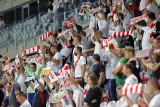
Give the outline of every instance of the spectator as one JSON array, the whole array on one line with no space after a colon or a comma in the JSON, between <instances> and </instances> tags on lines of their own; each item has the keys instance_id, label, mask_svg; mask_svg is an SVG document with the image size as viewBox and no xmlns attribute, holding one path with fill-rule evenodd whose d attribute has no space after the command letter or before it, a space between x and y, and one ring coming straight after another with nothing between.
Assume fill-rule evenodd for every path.
<instances>
[{"instance_id":1,"label":"spectator","mask_svg":"<svg viewBox=\"0 0 160 107\"><path fill-rule=\"evenodd\" d=\"M115 56L109 51L107 55L107 62L109 63L106 64L105 71L105 75L108 82L106 85L107 85L108 93L109 97L109 101L117 101L117 96L116 89L117 85L116 87L116 81L115 77L112 73L112 70L116 67L116 63L118 59L116 56Z\"/></svg>"},{"instance_id":2,"label":"spectator","mask_svg":"<svg viewBox=\"0 0 160 107\"><path fill-rule=\"evenodd\" d=\"M19 107L20 104L19 103L18 101L17 103L16 96L21 90L20 85L15 81L14 77L10 76L8 82L9 80L9 82L12 86L11 93L9 99L9 106L12 107Z\"/></svg>"},{"instance_id":3,"label":"spectator","mask_svg":"<svg viewBox=\"0 0 160 107\"><path fill-rule=\"evenodd\" d=\"M159 55L160 52L158 51L154 51L153 56L154 54L154 63L153 64L149 62L148 62L143 58L141 59L144 65L151 70L152 70L152 76L157 79L159 80L160 78L160 71L159 73L160 67L160 53Z\"/></svg>"},{"instance_id":4,"label":"spectator","mask_svg":"<svg viewBox=\"0 0 160 107\"><path fill-rule=\"evenodd\" d=\"M31 106L27 99L27 95L25 93L21 92L20 93L16 95L16 97L17 101L22 105L19 107L31 107Z\"/></svg>"},{"instance_id":5,"label":"spectator","mask_svg":"<svg viewBox=\"0 0 160 107\"><path fill-rule=\"evenodd\" d=\"M34 63L30 63L29 66L27 63L25 70L26 68L26 73L28 76L29 77L33 77L35 73L37 77L40 78L41 69L37 67L38 66ZM28 87L27 88L27 95L28 93L27 97L28 95L28 100L30 103L32 105L35 93L35 92L30 86Z\"/></svg>"},{"instance_id":6,"label":"spectator","mask_svg":"<svg viewBox=\"0 0 160 107\"><path fill-rule=\"evenodd\" d=\"M62 56L63 60L62 62L64 63L61 65L65 65L67 63L71 63L70 59L72 58L70 58L72 55L71 56L73 48L70 38L69 40L67 37L67 41L64 36L61 36L59 39L63 47L60 52Z\"/></svg>"},{"instance_id":7,"label":"spectator","mask_svg":"<svg viewBox=\"0 0 160 107\"><path fill-rule=\"evenodd\" d=\"M50 50L54 56L53 57L51 60L53 63L53 68L55 73L57 73L60 69L62 66L62 55L61 55L59 51L58 53L58 49L57 46L53 45L50 47Z\"/></svg>"},{"instance_id":8,"label":"spectator","mask_svg":"<svg viewBox=\"0 0 160 107\"><path fill-rule=\"evenodd\" d=\"M113 50L111 50L112 54L119 58L117 62L116 66L112 71L113 75L114 74L116 78L116 84L117 86L122 85L124 85L126 77L122 74L122 69L124 64L128 62L128 59L124 57L124 53L123 50L124 46L122 45L120 45L117 52Z\"/></svg>"},{"instance_id":9,"label":"spectator","mask_svg":"<svg viewBox=\"0 0 160 107\"><path fill-rule=\"evenodd\" d=\"M19 85L20 85L21 89L22 92L27 93L27 88L25 84L26 83L24 83L27 78L27 76L25 72L24 66L21 64L23 64L22 61L23 61L22 57L18 56L20 61L19 65L21 66L17 68L17 72L19 76L17 80L16 80Z\"/></svg>"},{"instance_id":10,"label":"spectator","mask_svg":"<svg viewBox=\"0 0 160 107\"><path fill-rule=\"evenodd\" d=\"M85 104L86 104L90 107L100 107L101 100L102 94L101 90L98 85L98 80L96 75L94 74L92 74L88 76L88 84L92 86L91 87L88 92L85 99L84 100Z\"/></svg>"},{"instance_id":11,"label":"spectator","mask_svg":"<svg viewBox=\"0 0 160 107\"><path fill-rule=\"evenodd\" d=\"M84 99L84 96L83 89L80 85L82 84L82 80L80 79L75 79L71 76L69 76L69 79L72 85L72 90L74 91L73 95L73 99L76 104L76 107L82 107Z\"/></svg>"},{"instance_id":12,"label":"spectator","mask_svg":"<svg viewBox=\"0 0 160 107\"><path fill-rule=\"evenodd\" d=\"M104 87L103 81L104 83L104 77L105 73L104 73L105 71L105 67L104 66L100 60L100 56L98 54L94 54L93 56L93 60L92 58L93 62L92 71L94 72L98 79L98 84L99 86Z\"/></svg>"},{"instance_id":13,"label":"spectator","mask_svg":"<svg viewBox=\"0 0 160 107\"><path fill-rule=\"evenodd\" d=\"M32 107L46 107L46 103L48 98L48 93L45 88L43 84L41 82L40 83L38 79L38 85L37 83L34 87L35 90L35 94L33 102ZM31 82L30 85L33 85Z\"/></svg>"},{"instance_id":14,"label":"spectator","mask_svg":"<svg viewBox=\"0 0 160 107\"><path fill-rule=\"evenodd\" d=\"M160 98L159 88L159 84L157 79L153 78L149 79L149 81L147 83L149 92L151 93L149 94L153 94L153 97L149 103L149 107L155 106L159 107L157 106L160 106L160 103L158 99Z\"/></svg>"},{"instance_id":15,"label":"spectator","mask_svg":"<svg viewBox=\"0 0 160 107\"><path fill-rule=\"evenodd\" d=\"M81 47L82 49L82 54L84 50L84 46L82 45L81 38L80 36L75 36L74 39L74 44L75 46L73 50L73 59L74 57L73 61L75 61L75 57L76 58L78 57L74 54L75 52L76 47Z\"/></svg>"},{"instance_id":16,"label":"spectator","mask_svg":"<svg viewBox=\"0 0 160 107\"><path fill-rule=\"evenodd\" d=\"M9 100L11 89L11 85L7 84L6 87L6 95L3 100L2 106L0 107L8 107L9 105Z\"/></svg>"},{"instance_id":17,"label":"spectator","mask_svg":"<svg viewBox=\"0 0 160 107\"><path fill-rule=\"evenodd\" d=\"M86 60L82 55L82 48L80 47L76 47L75 53L77 57L74 62L74 69L75 73L74 77L77 79L81 79L82 80L81 84L82 82L81 86L84 87L84 82L83 78L86 70Z\"/></svg>"},{"instance_id":18,"label":"spectator","mask_svg":"<svg viewBox=\"0 0 160 107\"><path fill-rule=\"evenodd\" d=\"M137 78L139 83L142 82L140 75L140 72L138 60L136 59L134 55L134 51L133 47L129 46L126 46L125 50L124 48L125 57L129 59L128 62L129 63L131 63L132 64L134 68L133 73Z\"/></svg>"},{"instance_id":19,"label":"spectator","mask_svg":"<svg viewBox=\"0 0 160 107\"><path fill-rule=\"evenodd\" d=\"M154 24L155 27L156 21L155 23L156 18L154 13L151 12L147 14L147 18L148 16L147 20L149 21L147 21L149 25L145 27L139 26L141 25L135 24L135 26L136 28L144 31L143 37L142 40L142 49L151 49L152 47L151 40L153 37L152 31L151 33L150 31ZM156 34L155 37L156 39ZM157 31L157 28L156 29Z\"/></svg>"},{"instance_id":20,"label":"spectator","mask_svg":"<svg viewBox=\"0 0 160 107\"><path fill-rule=\"evenodd\" d=\"M104 61L103 54L102 56L101 44L100 37L97 36L99 35L96 35L91 38L91 39L94 44L95 44L94 53L94 54L98 54L99 55L101 60ZM99 31L97 31L95 34L102 33Z\"/></svg>"},{"instance_id":21,"label":"spectator","mask_svg":"<svg viewBox=\"0 0 160 107\"><path fill-rule=\"evenodd\" d=\"M125 81L124 87L126 85L130 85L137 84L138 83L138 79L137 78L133 73L134 68L132 64L125 64L123 67L123 71L124 75L128 76L127 77ZM127 95L131 100L134 104L135 103L137 102L137 96L138 98L137 94L127 94Z\"/></svg>"}]
</instances>

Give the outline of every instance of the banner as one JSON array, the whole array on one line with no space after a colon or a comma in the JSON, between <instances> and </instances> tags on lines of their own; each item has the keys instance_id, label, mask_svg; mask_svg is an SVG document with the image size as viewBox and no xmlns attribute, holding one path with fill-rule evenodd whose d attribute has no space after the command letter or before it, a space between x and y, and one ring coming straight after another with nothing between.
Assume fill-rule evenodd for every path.
<instances>
[{"instance_id":1,"label":"banner","mask_svg":"<svg viewBox=\"0 0 160 107\"><path fill-rule=\"evenodd\" d=\"M141 58L150 57L152 52L151 51L153 50L149 49L147 49L143 50L137 51L136 58Z\"/></svg>"},{"instance_id":2,"label":"banner","mask_svg":"<svg viewBox=\"0 0 160 107\"><path fill-rule=\"evenodd\" d=\"M12 64L8 64L4 66L3 72L10 72L8 71L12 68Z\"/></svg>"},{"instance_id":3,"label":"banner","mask_svg":"<svg viewBox=\"0 0 160 107\"><path fill-rule=\"evenodd\" d=\"M48 32L44 34L39 37L39 40L42 41L45 39L49 38L52 34L51 30L50 32L49 30Z\"/></svg>"},{"instance_id":4,"label":"banner","mask_svg":"<svg viewBox=\"0 0 160 107\"><path fill-rule=\"evenodd\" d=\"M39 44L38 46L36 46L32 48L27 49L23 51L23 55L27 55L35 52L38 52L41 48Z\"/></svg>"},{"instance_id":5,"label":"banner","mask_svg":"<svg viewBox=\"0 0 160 107\"><path fill-rule=\"evenodd\" d=\"M105 48L104 47L108 46L109 42L112 42L110 41L114 38L111 36L107 39L103 39L102 45L101 48Z\"/></svg>"},{"instance_id":6,"label":"banner","mask_svg":"<svg viewBox=\"0 0 160 107\"><path fill-rule=\"evenodd\" d=\"M143 88L142 90L143 86L141 82L140 84L128 85L124 86L123 89L122 95L131 94L135 93L136 94L143 94Z\"/></svg>"},{"instance_id":7,"label":"banner","mask_svg":"<svg viewBox=\"0 0 160 107\"><path fill-rule=\"evenodd\" d=\"M57 103L62 102L62 105L65 107L71 107L72 105L72 104L67 91L66 90L56 93L54 93L51 98L51 102L53 103Z\"/></svg>"},{"instance_id":8,"label":"banner","mask_svg":"<svg viewBox=\"0 0 160 107\"><path fill-rule=\"evenodd\" d=\"M52 68L50 67L48 68L43 68L41 72L41 75L49 75L52 70Z\"/></svg>"},{"instance_id":9,"label":"banner","mask_svg":"<svg viewBox=\"0 0 160 107\"><path fill-rule=\"evenodd\" d=\"M76 20L74 19L70 19L72 20L65 21L63 24L63 26L67 27L71 24L75 24L76 22Z\"/></svg>"},{"instance_id":10,"label":"banner","mask_svg":"<svg viewBox=\"0 0 160 107\"><path fill-rule=\"evenodd\" d=\"M58 74L58 78L63 78L67 77L68 74L70 74L69 66L70 65L66 64L59 70L57 76Z\"/></svg>"},{"instance_id":11,"label":"banner","mask_svg":"<svg viewBox=\"0 0 160 107\"><path fill-rule=\"evenodd\" d=\"M54 81L58 81L58 79L53 70L49 73L49 78L51 83L56 82Z\"/></svg>"}]
</instances>

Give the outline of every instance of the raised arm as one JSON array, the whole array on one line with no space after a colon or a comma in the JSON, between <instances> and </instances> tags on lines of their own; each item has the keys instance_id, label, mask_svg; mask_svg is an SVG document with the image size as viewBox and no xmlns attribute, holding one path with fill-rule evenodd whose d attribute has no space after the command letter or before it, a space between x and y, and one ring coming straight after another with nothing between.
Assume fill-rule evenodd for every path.
<instances>
[{"instance_id":1,"label":"raised arm","mask_svg":"<svg viewBox=\"0 0 160 107\"><path fill-rule=\"evenodd\" d=\"M143 30L141 25L135 24L134 25L135 27L140 30Z\"/></svg>"},{"instance_id":2,"label":"raised arm","mask_svg":"<svg viewBox=\"0 0 160 107\"><path fill-rule=\"evenodd\" d=\"M159 66L160 68L160 63L157 63L153 65L154 64L149 63L148 64L144 58L141 59L144 65L148 68L154 71L158 70Z\"/></svg>"},{"instance_id":3,"label":"raised arm","mask_svg":"<svg viewBox=\"0 0 160 107\"><path fill-rule=\"evenodd\" d=\"M123 65L124 64L121 64L117 66L112 70L113 75L114 74L115 75L120 72L122 71Z\"/></svg>"},{"instance_id":4,"label":"raised arm","mask_svg":"<svg viewBox=\"0 0 160 107\"><path fill-rule=\"evenodd\" d=\"M18 56L20 68L20 71L22 75L24 74L25 70L23 64L24 66L23 59L19 54Z\"/></svg>"}]
</instances>

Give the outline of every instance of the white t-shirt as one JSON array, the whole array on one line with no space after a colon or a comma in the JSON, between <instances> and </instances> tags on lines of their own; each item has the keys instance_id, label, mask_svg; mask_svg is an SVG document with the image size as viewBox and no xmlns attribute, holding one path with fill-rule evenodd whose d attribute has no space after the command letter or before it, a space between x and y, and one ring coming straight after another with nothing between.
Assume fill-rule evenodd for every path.
<instances>
[{"instance_id":1,"label":"white t-shirt","mask_svg":"<svg viewBox=\"0 0 160 107\"><path fill-rule=\"evenodd\" d=\"M20 87L22 92L27 93L27 88L24 82L26 81L27 77L26 73L22 74L24 75L20 74L20 75L18 79L17 78L17 83L19 83Z\"/></svg>"},{"instance_id":2,"label":"white t-shirt","mask_svg":"<svg viewBox=\"0 0 160 107\"><path fill-rule=\"evenodd\" d=\"M64 45L60 52L62 56L68 57L72 50L73 49L69 47L65 45Z\"/></svg>"},{"instance_id":3,"label":"white t-shirt","mask_svg":"<svg viewBox=\"0 0 160 107\"><path fill-rule=\"evenodd\" d=\"M99 54L99 55L102 61L102 55L101 44L100 43L96 41L95 43L94 41L95 47L94 54Z\"/></svg>"},{"instance_id":4,"label":"white t-shirt","mask_svg":"<svg viewBox=\"0 0 160 107\"><path fill-rule=\"evenodd\" d=\"M143 51L145 49L151 49L152 48L152 44L150 43L149 42L149 41L151 37L150 38L151 30L149 27L143 27L141 28L145 31L144 32L142 40L142 47Z\"/></svg>"},{"instance_id":5,"label":"white t-shirt","mask_svg":"<svg viewBox=\"0 0 160 107\"><path fill-rule=\"evenodd\" d=\"M82 77L82 65L86 64L86 59L83 56L80 56L80 59L78 57L76 57L75 61L74 61L74 66L75 66L75 78L77 78L77 77ZM75 65L76 62L78 63ZM78 61L78 62L77 61Z\"/></svg>"},{"instance_id":6,"label":"white t-shirt","mask_svg":"<svg viewBox=\"0 0 160 107\"><path fill-rule=\"evenodd\" d=\"M60 60L59 64L57 65L53 63L53 69L56 74L61 68L62 66L62 54L61 56L60 52L57 52L53 57L54 59L59 60Z\"/></svg>"},{"instance_id":7,"label":"white t-shirt","mask_svg":"<svg viewBox=\"0 0 160 107\"><path fill-rule=\"evenodd\" d=\"M74 62L76 60L77 56L76 57L74 53L76 48L77 47L81 47L82 49L82 54L84 51L84 46L82 45L78 45L80 46L75 46L73 50L73 54Z\"/></svg>"},{"instance_id":8,"label":"white t-shirt","mask_svg":"<svg viewBox=\"0 0 160 107\"><path fill-rule=\"evenodd\" d=\"M46 66L46 68L50 68L49 67L53 68L53 62L51 61L47 61Z\"/></svg>"},{"instance_id":9,"label":"white t-shirt","mask_svg":"<svg viewBox=\"0 0 160 107\"><path fill-rule=\"evenodd\" d=\"M89 29L94 28L92 27L96 27L96 18L92 15L90 15L90 20Z\"/></svg>"},{"instance_id":10,"label":"white t-shirt","mask_svg":"<svg viewBox=\"0 0 160 107\"><path fill-rule=\"evenodd\" d=\"M106 60L110 63L107 63L105 71L106 77L106 79L115 79L115 77L112 73L112 71L116 66L117 60L118 58L111 55L110 51L109 54L107 57L108 60Z\"/></svg>"},{"instance_id":11,"label":"white t-shirt","mask_svg":"<svg viewBox=\"0 0 160 107\"><path fill-rule=\"evenodd\" d=\"M81 36L83 47L84 45L84 49L88 48L87 47L88 41L87 37L85 37Z\"/></svg>"},{"instance_id":12,"label":"white t-shirt","mask_svg":"<svg viewBox=\"0 0 160 107\"><path fill-rule=\"evenodd\" d=\"M23 104L22 102L22 105L19 107L31 107L30 103L26 100Z\"/></svg>"},{"instance_id":13,"label":"white t-shirt","mask_svg":"<svg viewBox=\"0 0 160 107\"><path fill-rule=\"evenodd\" d=\"M117 32L123 32L124 30L121 24L117 26L116 25L115 30Z\"/></svg>"},{"instance_id":14,"label":"white t-shirt","mask_svg":"<svg viewBox=\"0 0 160 107\"><path fill-rule=\"evenodd\" d=\"M77 107L82 107L84 101L82 100L84 99L83 88L79 86L77 90L74 90L73 97L74 102L75 100L76 106Z\"/></svg>"},{"instance_id":15,"label":"white t-shirt","mask_svg":"<svg viewBox=\"0 0 160 107\"><path fill-rule=\"evenodd\" d=\"M103 33L103 37L108 37L109 26L109 22L108 22L105 20L96 19L98 20L98 24L99 30Z\"/></svg>"},{"instance_id":16,"label":"white t-shirt","mask_svg":"<svg viewBox=\"0 0 160 107\"><path fill-rule=\"evenodd\" d=\"M130 76L126 78L124 86L125 85L131 85L138 84L138 80L136 76L133 74L131 75ZM137 101L138 95L136 94L127 94L129 98L130 98L133 103L136 103Z\"/></svg>"},{"instance_id":17,"label":"white t-shirt","mask_svg":"<svg viewBox=\"0 0 160 107\"><path fill-rule=\"evenodd\" d=\"M132 11L131 13L127 13L124 18L123 23L123 28L126 29L126 25L129 24L130 24L130 20L134 17L134 13Z\"/></svg>"},{"instance_id":18,"label":"white t-shirt","mask_svg":"<svg viewBox=\"0 0 160 107\"><path fill-rule=\"evenodd\" d=\"M159 102L160 97L160 93L158 94L152 98L150 102L148 107L160 107L160 100Z\"/></svg>"}]
</instances>

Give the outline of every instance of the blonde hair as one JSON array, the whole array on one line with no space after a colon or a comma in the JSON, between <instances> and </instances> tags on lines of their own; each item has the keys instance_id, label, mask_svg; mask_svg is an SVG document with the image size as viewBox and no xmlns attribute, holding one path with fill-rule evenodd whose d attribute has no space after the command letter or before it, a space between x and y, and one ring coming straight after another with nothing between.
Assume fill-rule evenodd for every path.
<instances>
[{"instance_id":1,"label":"blonde hair","mask_svg":"<svg viewBox=\"0 0 160 107\"><path fill-rule=\"evenodd\" d=\"M92 87L94 88L98 86L98 80L97 76L93 73L92 72L89 76L88 74L88 79L89 77L92 82Z\"/></svg>"}]
</instances>

